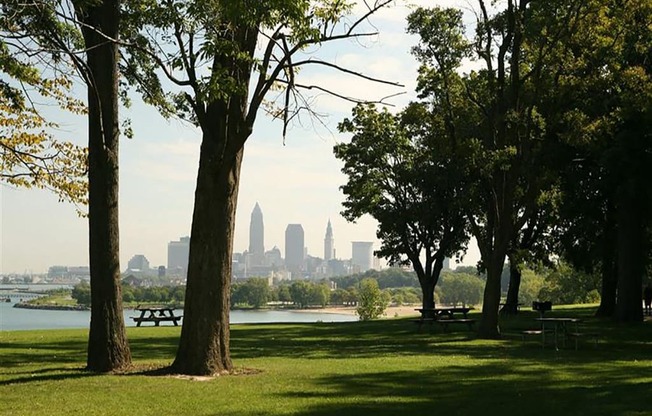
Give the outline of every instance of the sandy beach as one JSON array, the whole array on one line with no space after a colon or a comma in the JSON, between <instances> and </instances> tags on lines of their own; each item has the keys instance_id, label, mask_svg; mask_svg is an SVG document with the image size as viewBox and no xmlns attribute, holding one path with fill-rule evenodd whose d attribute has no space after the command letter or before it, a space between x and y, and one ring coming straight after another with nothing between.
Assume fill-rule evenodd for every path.
<instances>
[{"instance_id":1,"label":"sandy beach","mask_svg":"<svg viewBox=\"0 0 652 416\"><path fill-rule=\"evenodd\" d=\"M388 318L411 316L419 316L419 313L414 309L420 307L420 305L413 305L409 306L394 306L388 307L385 311L385 317ZM356 315L356 307L329 307L327 308L307 309L301 310L297 310L297 312L323 313L340 314L345 314Z\"/></svg>"}]
</instances>

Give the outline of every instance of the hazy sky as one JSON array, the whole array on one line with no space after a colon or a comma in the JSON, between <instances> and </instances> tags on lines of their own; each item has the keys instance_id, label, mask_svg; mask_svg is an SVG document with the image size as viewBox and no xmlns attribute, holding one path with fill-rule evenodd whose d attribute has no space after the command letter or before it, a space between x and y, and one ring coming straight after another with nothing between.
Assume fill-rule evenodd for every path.
<instances>
[{"instance_id":1,"label":"hazy sky","mask_svg":"<svg viewBox=\"0 0 652 416\"><path fill-rule=\"evenodd\" d=\"M379 244L375 237L376 223L370 218L364 218L352 225L339 216L344 197L339 188L345 181L340 162L333 155L332 146L349 138L336 131L336 124L351 113L352 104L329 96L317 95L313 107L322 115L325 126L307 117L292 125L283 144L281 123L272 121L261 113L246 146L241 178L235 237L235 251L248 249L249 219L255 203L259 203L263 213L265 228L265 250L278 246L284 255L284 232L288 223L303 224L308 255L323 257L323 241L328 220L332 221L337 257L346 259L351 257L351 241L374 241L377 249ZM122 117L131 117L135 138L121 140L120 191L120 211L121 269L125 269L128 261L134 254L144 254L152 266L167 265L167 242L189 235L200 141L199 131L178 121L166 121L151 108L135 100L134 106L122 111ZM0 191L0 273L45 272L51 265L88 265L87 220L78 217L72 205L58 202L56 196L46 191L13 189L3 185ZM401 2L372 19L381 34L364 42L344 41L330 47L310 51L316 56L327 57L338 64L363 72L368 75L404 84L406 88L395 88L364 82L359 79L323 69L302 71L298 76L298 83L324 85L349 96L373 99L400 92L406 93L391 100L398 110L413 99L417 66L409 51L417 39L405 34L405 20L408 10ZM86 142L85 118L58 115L61 126L58 136L82 145ZM478 258L474 249L464 261L472 265Z\"/></svg>"}]
</instances>

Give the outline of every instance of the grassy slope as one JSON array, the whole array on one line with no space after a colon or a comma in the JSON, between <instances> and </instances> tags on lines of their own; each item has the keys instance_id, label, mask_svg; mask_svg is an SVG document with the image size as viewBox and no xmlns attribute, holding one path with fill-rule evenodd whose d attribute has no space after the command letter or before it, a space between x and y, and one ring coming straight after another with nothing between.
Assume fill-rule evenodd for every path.
<instances>
[{"instance_id":1,"label":"grassy slope","mask_svg":"<svg viewBox=\"0 0 652 416\"><path fill-rule=\"evenodd\" d=\"M234 325L232 329L232 355L237 368L252 370L240 375L219 377L209 381L196 381L136 372L126 375L93 375L80 370L85 360L86 330L0 332L0 415L65 414L102 415L339 415L382 415L551 414L632 415L652 413L649 397L652 385L652 323L624 326L589 319L585 325L604 334L597 350L587 341L579 349L542 349L536 337L523 342L517 337L496 341L478 340L465 330L442 334L439 328L419 334L410 320L392 320L367 323ZM180 328L168 327L128 328L134 360L139 368L154 368L169 364L175 353ZM505 332L536 326L533 313L528 311L515 318L502 319ZM589 316L592 311L585 308L554 310L552 316Z\"/></svg>"}]
</instances>

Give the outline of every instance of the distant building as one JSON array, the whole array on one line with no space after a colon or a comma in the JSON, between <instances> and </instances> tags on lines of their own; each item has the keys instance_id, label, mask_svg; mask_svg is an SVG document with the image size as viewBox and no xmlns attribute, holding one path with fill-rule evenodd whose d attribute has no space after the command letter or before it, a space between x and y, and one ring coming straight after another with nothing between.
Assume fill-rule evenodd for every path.
<instances>
[{"instance_id":1,"label":"distant building","mask_svg":"<svg viewBox=\"0 0 652 416\"><path fill-rule=\"evenodd\" d=\"M134 271L145 273L149 271L150 267L149 262L145 256L141 254L137 254L132 257L128 262L127 272Z\"/></svg>"},{"instance_id":2,"label":"distant building","mask_svg":"<svg viewBox=\"0 0 652 416\"><path fill-rule=\"evenodd\" d=\"M248 252L251 257L251 261L252 265L263 265L265 257L264 244L264 225L262 212L258 203L256 203L251 215L249 235L249 248Z\"/></svg>"},{"instance_id":3,"label":"distant building","mask_svg":"<svg viewBox=\"0 0 652 416\"><path fill-rule=\"evenodd\" d=\"M284 264L280 249L276 245L270 250L265 252L265 263L269 266L275 268L281 268Z\"/></svg>"},{"instance_id":4,"label":"distant building","mask_svg":"<svg viewBox=\"0 0 652 416\"><path fill-rule=\"evenodd\" d=\"M57 266L53 266L49 267L48 272L48 279L52 280L53 279L67 278L68 276L68 269L66 266L62 266L56 265Z\"/></svg>"},{"instance_id":5,"label":"distant building","mask_svg":"<svg viewBox=\"0 0 652 416\"><path fill-rule=\"evenodd\" d=\"M47 280L52 281L89 281L90 279L90 268L87 266L52 266L48 268Z\"/></svg>"},{"instance_id":6,"label":"distant building","mask_svg":"<svg viewBox=\"0 0 652 416\"><path fill-rule=\"evenodd\" d=\"M167 273L171 275L179 275L185 277L187 273L188 265L189 248L190 238L188 237L181 237L179 241L172 241L168 243L168 254Z\"/></svg>"},{"instance_id":7,"label":"distant building","mask_svg":"<svg viewBox=\"0 0 652 416\"><path fill-rule=\"evenodd\" d=\"M334 243L333 232L331 224L330 219L329 219L324 240L324 261L328 261L334 258Z\"/></svg>"},{"instance_id":8,"label":"distant building","mask_svg":"<svg viewBox=\"0 0 652 416\"><path fill-rule=\"evenodd\" d=\"M286 229L285 236L285 264L288 270L292 272L294 276L298 277L304 268L304 231L301 224L289 224Z\"/></svg>"},{"instance_id":9,"label":"distant building","mask_svg":"<svg viewBox=\"0 0 652 416\"><path fill-rule=\"evenodd\" d=\"M372 268L373 260L373 242L363 242L353 241L352 244L352 266L355 272L364 272Z\"/></svg>"},{"instance_id":10,"label":"distant building","mask_svg":"<svg viewBox=\"0 0 652 416\"><path fill-rule=\"evenodd\" d=\"M443 262L443 266L442 269L445 270L451 270L450 263L451 259L449 257L445 257Z\"/></svg>"}]
</instances>

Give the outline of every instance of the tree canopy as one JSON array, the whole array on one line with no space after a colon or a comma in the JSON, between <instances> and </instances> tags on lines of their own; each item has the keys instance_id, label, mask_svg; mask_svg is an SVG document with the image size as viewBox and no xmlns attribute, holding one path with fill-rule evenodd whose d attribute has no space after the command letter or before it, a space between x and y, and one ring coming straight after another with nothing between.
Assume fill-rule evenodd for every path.
<instances>
[{"instance_id":1,"label":"tree canopy","mask_svg":"<svg viewBox=\"0 0 652 416\"><path fill-rule=\"evenodd\" d=\"M56 52L48 53L50 60L39 49L51 44L44 39L46 30L43 26L56 26L56 19L52 16L39 17L33 8L21 6L18 2L8 1L3 4L3 14L0 18L0 72L3 76L0 82L0 180L13 186L29 188L47 188L56 193L61 201L72 202L80 207L87 203L87 184L85 176L87 169L87 155L85 149L61 138L62 133L57 131L58 126L51 117L45 118L42 114L46 107L57 106L63 111L79 114L85 112L85 105L71 96L72 79L70 74L58 66Z\"/></svg>"}]
</instances>

